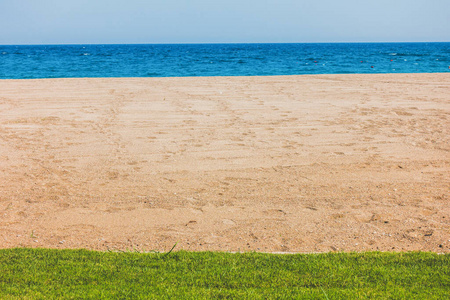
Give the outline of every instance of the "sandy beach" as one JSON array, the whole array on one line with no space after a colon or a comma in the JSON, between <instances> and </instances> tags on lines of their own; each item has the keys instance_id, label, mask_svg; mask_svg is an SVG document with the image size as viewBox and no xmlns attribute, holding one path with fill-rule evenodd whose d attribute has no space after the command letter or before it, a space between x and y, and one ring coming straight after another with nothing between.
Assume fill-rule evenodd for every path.
<instances>
[{"instance_id":1,"label":"sandy beach","mask_svg":"<svg viewBox=\"0 0 450 300\"><path fill-rule=\"evenodd\" d=\"M176 250L295 252L362 251L370 250L399 251L421 250L450 253L450 73L432 74L328 75L249 77L47 79L39 80L0 80L0 248L22 247L77 248L105 250L167 251L177 242Z\"/></svg>"}]
</instances>

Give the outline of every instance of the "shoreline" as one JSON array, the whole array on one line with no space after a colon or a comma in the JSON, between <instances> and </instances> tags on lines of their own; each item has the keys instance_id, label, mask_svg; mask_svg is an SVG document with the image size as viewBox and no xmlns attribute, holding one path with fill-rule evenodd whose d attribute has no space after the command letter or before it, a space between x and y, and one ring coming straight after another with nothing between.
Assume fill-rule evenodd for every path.
<instances>
[{"instance_id":1,"label":"shoreline","mask_svg":"<svg viewBox=\"0 0 450 300\"><path fill-rule=\"evenodd\" d=\"M85 78L31 79L0 79L0 214L0 248L23 247L80 248L101 250L134 248L144 251L167 251L178 241L177 249L192 250L280 252L379 251L409 251L416 250L450 253L450 215L448 192L450 188L450 73L336 74L259 76Z\"/></svg>"},{"instance_id":2,"label":"shoreline","mask_svg":"<svg viewBox=\"0 0 450 300\"><path fill-rule=\"evenodd\" d=\"M146 77L65 77L49 78L45 77L39 78L0 78L0 81L28 81L37 80L35 81L44 80L83 80L94 79L92 80L101 79L105 80L112 79L116 80L119 79L180 79L187 78L185 79L194 78L252 78L259 77L263 78L280 77L306 77L329 76L365 76L400 75L436 75L449 75L450 72L425 72L409 73L404 73L336 73L306 74L284 75L240 75L232 76L228 75L222 76L223 75L211 76L188 76Z\"/></svg>"}]
</instances>

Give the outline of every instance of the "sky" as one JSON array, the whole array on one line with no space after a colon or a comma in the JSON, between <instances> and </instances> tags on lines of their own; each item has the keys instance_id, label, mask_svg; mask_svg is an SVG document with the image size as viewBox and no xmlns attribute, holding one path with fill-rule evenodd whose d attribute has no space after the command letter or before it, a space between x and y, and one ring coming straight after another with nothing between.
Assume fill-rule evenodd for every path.
<instances>
[{"instance_id":1,"label":"sky","mask_svg":"<svg viewBox=\"0 0 450 300\"><path fill-rule=\"evenodd\" d=\"M6 45L29 44L145 44L168 43L297 43L320 42L450 42L450 0L254 0L56 0L0 0L0 44Z\"/></svg>"}]
</instances>

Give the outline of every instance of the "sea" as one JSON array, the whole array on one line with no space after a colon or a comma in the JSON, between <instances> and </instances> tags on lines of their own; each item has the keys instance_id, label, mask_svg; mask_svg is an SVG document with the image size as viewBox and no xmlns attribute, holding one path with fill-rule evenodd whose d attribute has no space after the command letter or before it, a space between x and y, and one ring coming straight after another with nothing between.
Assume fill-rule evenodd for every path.
<instances>
[{"instance_id":1,"label":"sea","mask_svg":"<svg viewBox=\"0 0 450 300\"><path fill-rule=\"evenodd\" d=\"M55 45L0 45L0 79L74 78L95 77L179 77L202 76L253 76L319 74L421 73L450 72L450 43L306 43L284 44L159 44Z\"/></svg>"}]
</instances>

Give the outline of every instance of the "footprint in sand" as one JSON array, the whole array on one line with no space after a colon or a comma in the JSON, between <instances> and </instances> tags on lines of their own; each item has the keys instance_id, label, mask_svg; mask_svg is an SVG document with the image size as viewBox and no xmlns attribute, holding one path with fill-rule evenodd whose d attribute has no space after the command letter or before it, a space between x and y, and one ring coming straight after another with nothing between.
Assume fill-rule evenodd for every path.
<instances>
[{"instance_id":1,"label":"footprint in sand","mask_svg":"<svg viewBox=\"0 0 450 300\"><path fill-rule=\"evenodd\" d=\"M234 225L236 224L233 220L227 219L223 219L222 222L224 225Z\"/></svg>"}]
</instances>

